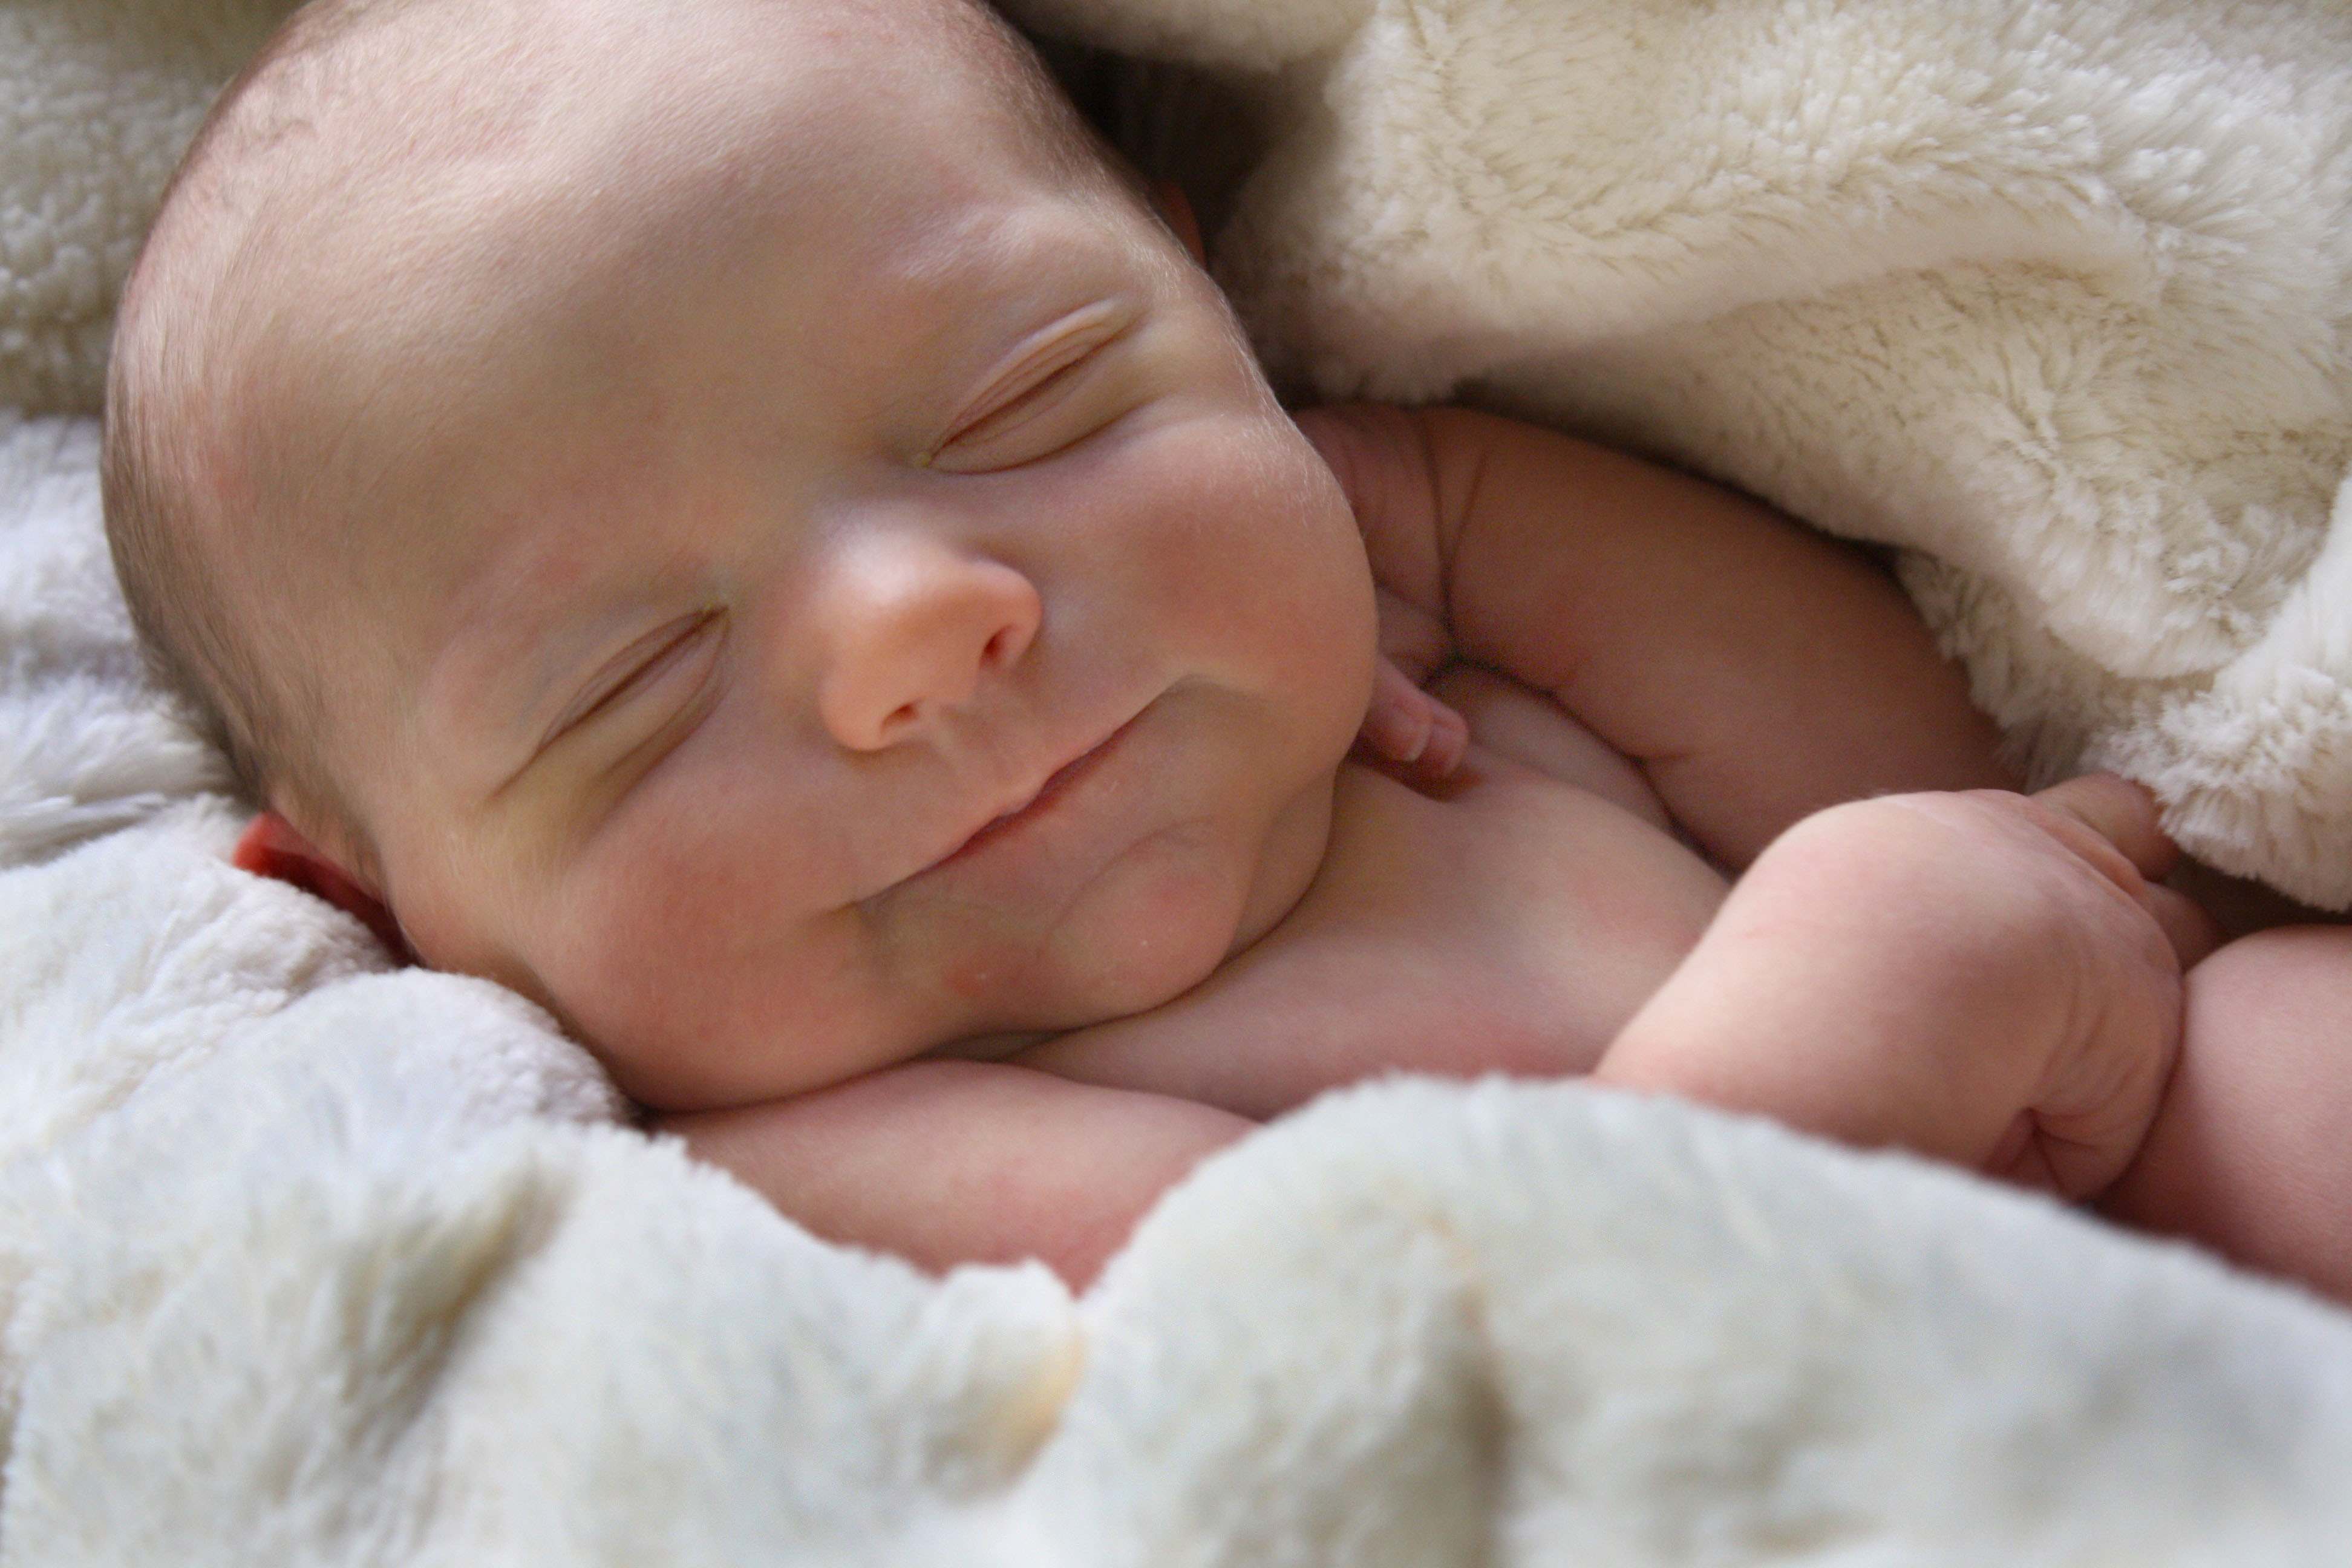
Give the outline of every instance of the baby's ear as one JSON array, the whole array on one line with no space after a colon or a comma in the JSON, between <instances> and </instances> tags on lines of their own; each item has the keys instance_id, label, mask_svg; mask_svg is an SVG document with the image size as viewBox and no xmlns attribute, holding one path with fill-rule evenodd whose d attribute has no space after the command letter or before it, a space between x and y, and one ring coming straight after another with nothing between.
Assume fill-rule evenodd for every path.
<instances>
[{"instance_id":1,"label":"baby's ear","mask_svg":"<svg viewBox=\"0 0 2352 1568\"><path fill-rule=\"evenodd\" d=\"M1163 179L1153 183L1152 190L1155 200L1171 227L1198 264L1206 267L1205 246L1197 216L1188 195L1175 181Z\"/></svg>"},{"instance_id":2,"label":"baby's ear","mask_svg":"<svg viewBox=\"0 0 2352 1568\"><path fill-rule=\"evenodd\" d=\"M413 953L390 910L280 815L267 809L253 819L239 840L230 859L238 869L295 886L358 918L402 962L415 962Z\"/></svg>"}]
</instances>

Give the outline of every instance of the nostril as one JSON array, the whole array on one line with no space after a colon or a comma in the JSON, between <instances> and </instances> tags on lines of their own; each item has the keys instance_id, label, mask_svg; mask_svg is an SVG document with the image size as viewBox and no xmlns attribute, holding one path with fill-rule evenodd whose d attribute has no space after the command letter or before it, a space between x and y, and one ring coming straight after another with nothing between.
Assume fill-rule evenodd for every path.
<instances>
[{"instance_id":1,"label":"nostril","mask_svg":"<svg viewBox=\"0 0 2352 1568\"><path fill-rule=\"evenodd\" d=\"M998 626L982 650L980 664L982 669L1009 669L1024 658L1039 630L1038 616L1034 612L1009 616Z\"/></svg>"},{"instance_id":2,"label":"nostril","mask_svg":"<svg viewBox=\"0 0 2352 1568\"><path fill-rule=\"evenodd\" d=\"M901 705L885 716L879 727L880 733L885 737L895 734L916 721L919 716L919 706L913 702Z\"/></svg>"}]
</instances>

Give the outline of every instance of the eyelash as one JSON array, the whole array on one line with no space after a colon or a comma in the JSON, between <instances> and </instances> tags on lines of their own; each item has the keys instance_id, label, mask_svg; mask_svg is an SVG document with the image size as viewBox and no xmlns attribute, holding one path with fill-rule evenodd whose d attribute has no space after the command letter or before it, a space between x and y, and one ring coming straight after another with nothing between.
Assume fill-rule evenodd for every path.
<instances>
[{"instance_id":1,"label":"eyelash","mask_svg":"<svg viewBox=\"0 0 2352 1568\"><path fill-rule=\"evenodd\" d=\"M592 688L548 732L548 744L577 732L645 687L675 669L715 629L723 630L723 615L716 609L706 609L684 623L672 623L640 639L641 643L663 639L653 656L628 667L625 673L607 686ZM628 649L619 658L628 658Z\"/></svg>"},{"instance_id":2,"label":"eyelash","mask_svg":"<svg viewBox=\"0 0 2352 1568\"><path fill-rule=\"evenodd\" d=\"M1113 308L1100 307L1088 311L1084 324L1059 336L1006 381L1014 389L1009 395L982 397L978 416L960 418L945 439L921 460L921 466L944 468L951 471L983 471L998 465L986 458L986 449L1024 430L1069 403L1074 389L1097 382L1102 374L1100 355L1129 332L1133 321ZM1045 452L1025 453L1016 461L1034 461L1076 443L1066 439ZM977 448L981 459L968 463L962 458Z\"/></svg>"},{"instance_id":3,"label":"eyelash","mask_svg":"<svg viewBox=\"0 0 2352 1568\"><path fill-rule=\"evenodd\" d=\"M1054 368L1034 384L954 434L944 446L985 445L1021 430L1043 416L1066 393L1095 357L1093 349L1078 358Z\"/></svg>"}]
</instances>

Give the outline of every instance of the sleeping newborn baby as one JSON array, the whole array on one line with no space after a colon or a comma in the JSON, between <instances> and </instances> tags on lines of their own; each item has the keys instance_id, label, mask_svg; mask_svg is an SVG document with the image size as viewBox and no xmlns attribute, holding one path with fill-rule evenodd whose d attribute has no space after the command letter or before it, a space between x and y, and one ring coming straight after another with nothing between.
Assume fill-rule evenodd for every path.
<instances>
[{"instance_id":1,"label":"sleeping newborn baby","mask_svg":"<svg viewBox=\"0 0 2352 1568\"><path fill-rule=\"evenodd\" d=\"M2144 795L2113 778L2009 794L1990 728L1880 570L1732 493L1532 427L1461 410L1282 409L1205 273L1180 202L1160 213L1060 100L1019 38L965 0L388 0L308 7L224 100L171 192L122 310L107 427L108 528L142 633L268 806L242 852L370 918L427 964L491 978L542 1003L664 1126L817 1231L935 1264L1034 1256L1084 1282L1162 1189L1204 1154L1326 1089L1390 1069L1566 1075L1707 1100L1864 1144L1897 1144L2053 1189L2345 1289L2346 1094L2308 1018L2352 994L2341 945L2251 939L2206 962L2203 917L2152 879L2170 854Z\"/></svg>"}]
</instances>

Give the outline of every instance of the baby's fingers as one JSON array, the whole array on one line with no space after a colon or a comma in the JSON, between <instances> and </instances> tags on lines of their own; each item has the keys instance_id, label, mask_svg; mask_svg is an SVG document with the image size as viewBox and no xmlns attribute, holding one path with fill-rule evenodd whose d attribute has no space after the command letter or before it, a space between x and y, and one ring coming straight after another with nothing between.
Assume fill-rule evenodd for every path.
<instances>
[{"instance_id":1,"label":"baby's fingers","mask_svg":"<svg viewBox=\"0 0 2352 1568\"><path fill-rule=\"evenodd\" d=\"M2222 932L2210 913L2191 899L2158 882L2179 862L2179 849L2161 829L2156 800L2144 787L2110 773L2095 773L2074 779L2037 794L2035 800L2089 833L2075 835L2069 844L2134 896L2161 929L2185 971L2219 946ZM2114 861L2118 855L2129 863L2133 877Z\"/></svg>"},{"instance_id":2,"label":"baby's fingers","mask_svg":"<svg viewBox=\"0 0 2352 1568\"><path fill-rule=\"evenodd\" d=\"M2111 773L2085 774L2036 793L2033 801L2096 835L2095 846L2081 834L2069 835L2069 845L2128 888L2132 884L2109 858L2118 851L2140 878L2154 880L2168 873L2180 856L2178 847L2162 830L2154 796L2142 786Z\"/></svg>"},{"instance_id":3,"label":"baby's fingers","mask_svg":"<svg viewBox=\"0 0 2352 1568\"><path fill-rule=\"evenodd\" d=\"M1383 656L1378 660L1374 690L1361 730L1362 743L1379 759L1413 766L1417 772L1434 777L1445 777L1457 766L1467 745L1467 725L1459 713L1413 683L1394 662Z\"/></svg>"},{"instance_id":4,"label":"baby's fingers","mask_svg":"<svg viewBox=\"0 0 2352 1568\"><path fill-rule=\"evenodd\" d=\"M2221 945L2224 934L2217 920L2197 901L2170 888L2152 883L2144 888L2139 900L2163 931L2185 972Z\"/></svg>"},{"instance_id":5,"label":"baby's fingers","mask_svg":"<svg viewBox=\"0 0 2352 1568\"><path fill-rule=\"evenodd\" d=\"M1424 775L1434 778L1449 777L1459 765L1467 749L1469 731L1466 719L1449 704L1424 692L1431 707L1431 726L1429 738L1418 765Z\"/></svg>"}]
</instances>

